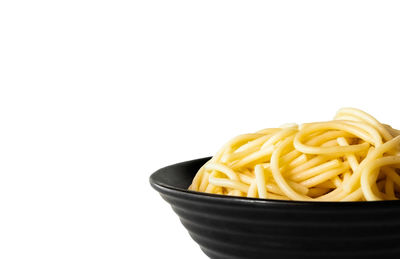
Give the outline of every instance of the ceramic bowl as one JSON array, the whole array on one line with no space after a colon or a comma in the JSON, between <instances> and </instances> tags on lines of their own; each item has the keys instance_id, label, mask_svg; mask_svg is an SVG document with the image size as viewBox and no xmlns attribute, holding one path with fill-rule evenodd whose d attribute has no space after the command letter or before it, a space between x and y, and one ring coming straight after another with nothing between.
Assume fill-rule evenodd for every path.
<instances>
[{"instance_id":1,"label":"ceramic bowl","mask_svg":"<svg viewBox=\"0 0 400 259\"><path fill-rule=\"evenodd\" d=\"M387 256L393 258L400 258L400 201L356 202L312 202L273 200L216 195L189 191L187 189L197 171L209 158L204 158L171 165L160 169L151 175L150 182L153 188L159 192L163 199L169 203L194 241L196 241L207 256L214 259L241 259L264 258L268 259L297 258L378 258L382 256ZM169 254L165 258L173 258L174 254Z\"/></svg>"}]
</instances>

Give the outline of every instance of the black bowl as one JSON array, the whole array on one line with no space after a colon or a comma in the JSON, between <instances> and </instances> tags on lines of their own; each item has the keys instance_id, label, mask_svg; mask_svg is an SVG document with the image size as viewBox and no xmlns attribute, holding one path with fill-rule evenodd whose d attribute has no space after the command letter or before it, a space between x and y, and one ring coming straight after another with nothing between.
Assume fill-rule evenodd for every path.
<instances>
[{"instance_id":1,"label":"black bowl","mask_svg":"<svg viewBox=\"0 0 400 259\"><path fill-rule=\"evenodd\" d=\"M221 259L265 258L269 259L280 258L374 258L380 256L391 256L396 259L400 254L400 201L356 202L309 202L274 200L223 196L189 191L187 189L197 171L209 158L203 158L168 166L157 171L150 176L150 183L172 207L192 237L210 258ZM167 258L174 258L171 253Z\"/></svg>"}]
</instances>

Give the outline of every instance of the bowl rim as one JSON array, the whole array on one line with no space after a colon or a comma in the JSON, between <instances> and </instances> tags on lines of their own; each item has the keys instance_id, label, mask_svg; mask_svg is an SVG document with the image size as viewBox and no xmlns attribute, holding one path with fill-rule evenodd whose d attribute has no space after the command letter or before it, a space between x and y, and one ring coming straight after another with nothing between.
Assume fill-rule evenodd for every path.
<instances>
[{"instance_id":1,"label":"bowl rim","mask_svg":"<svg viewBox=\"0 0 400 259\"><path fill-rule=\"evenodd\" d=\"M181 166L193 163L198 163L203 160L206 161L212 158L210 156L176 163L161 168L152 173L149 178L150 185L157 191L163 194L169 194L174 196L183 197L210 202L234 203L244 205L259 205L263 206L267 205L284 206L292 205L314 207L314 206L343 207L353 206L360 207L375 207L400 206L400 200L367 201L307 201L287 200L269 199L245 197L213 194L188 190L167 184L159 180L161 174L165 174L169 170L174 167L181 167Z\"/></svg>"}]
</instances>

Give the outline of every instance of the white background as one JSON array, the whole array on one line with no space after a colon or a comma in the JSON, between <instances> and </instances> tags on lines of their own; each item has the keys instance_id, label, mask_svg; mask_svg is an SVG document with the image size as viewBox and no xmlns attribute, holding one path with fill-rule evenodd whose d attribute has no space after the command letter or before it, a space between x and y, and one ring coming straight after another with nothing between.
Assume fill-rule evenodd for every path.
<instances>
[{"instance_id":1,"label":"white background","mask_svg":"<svg viewBox=\"0 0 400 259\"><path fill-rule=\"evenodd\" d=\"M400 70L400 5L398 1L219 1L215 0L109 1L13 1L0 1L0 258L154 258L195 259L206 258L184 229L171 209L149 185L148 178L156 169L177 162L211 155L226 141L236 135L289 122L301 122L331 119L338 108L348 105L364 109L382 121L400 127L399 104Z\"/></svg>"}]
</instances>

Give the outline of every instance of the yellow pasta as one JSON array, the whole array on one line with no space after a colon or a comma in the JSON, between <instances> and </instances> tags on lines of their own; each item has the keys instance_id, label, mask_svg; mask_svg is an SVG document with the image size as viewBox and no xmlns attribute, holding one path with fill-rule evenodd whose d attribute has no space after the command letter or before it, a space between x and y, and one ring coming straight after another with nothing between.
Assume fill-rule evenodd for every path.
<instances>
[{"instance_id":1,"label":"yellow pasta","mask_svg":"<svg viewBox=\"0 0 400 259\"><path fill-rule=\"evenodd\" d=\"M268 199L315 201L361 201L396 200L400 198L400 131L380 122L370 115L358 109L352 108L341 108L332 121L308 123L300 125L290 124L275 128L264 129L252 134L244 134L234 138L222 147L215 156L199 169L188 190L223 195Z\"/></svg>"}]
</instances>

